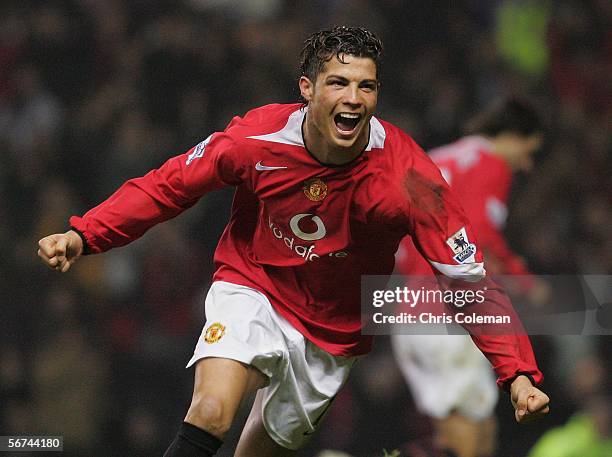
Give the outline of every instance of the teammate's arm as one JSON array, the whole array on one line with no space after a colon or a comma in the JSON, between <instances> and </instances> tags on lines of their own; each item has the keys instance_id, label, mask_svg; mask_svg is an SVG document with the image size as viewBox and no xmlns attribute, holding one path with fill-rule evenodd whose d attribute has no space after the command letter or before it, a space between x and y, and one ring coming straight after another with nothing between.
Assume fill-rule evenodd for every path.
<instances>
[{"instance_id":1,"label":"teammate's arm","mask_svg":"<svg viewBox=\"0 0 612 457\"><path fill-rule=\"evenodd\" d=\"M475 211L472 211L476 218L471 220L472 225L477 231L480 246L486 255L490 267L494 261L495 268L489 270L496 274L512 275L516 277L517 292L527 295L536 284L536 279L528 269L521 257L510 248L502 232L505 221L506 210L503 202L507 199L505 186L501 186L489 177L483 179L479 189L478 195L471 196Z\"/></svg>"},{"instance_id":2,"label":"teammate's arm","mask_svg":"<svg viewBox=\"0 0 612 457\"><path fill-rule=\"evenodd\" d=\"M507 210L505 206L510 180L506 185L503 181L505 175L502 171L496 172L494 164L490 170L493 174L484 176L479 175L474 177L478 191L469 197L471 225L476 231L480 247L486 257L488 272L497 275L512 275L512 280L506 283L509 292L521 294L527 298L532 305L539 306L547 304L551 300L552 292L549 284L531 273L523 259L510 248L503 234Z\"/></svg>"}]
</instances>

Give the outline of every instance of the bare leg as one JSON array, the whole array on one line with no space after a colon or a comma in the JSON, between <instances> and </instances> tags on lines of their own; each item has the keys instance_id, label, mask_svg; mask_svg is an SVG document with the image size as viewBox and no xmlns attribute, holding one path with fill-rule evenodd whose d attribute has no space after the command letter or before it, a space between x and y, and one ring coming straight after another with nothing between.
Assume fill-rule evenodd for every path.
<instances>
[{"instance_id":1,"label":"bare leg","mask_svg":"<svg viewBox=\"0 0 612 457\"><path fill-rule=\"evenodd\" d=\"M497 421L495 416L491 416L482 422L480 428L480 436L479 457L492 457L497 449Z\"/></svg>"},{"instance_id":2,"label":"bare leg","mask_svg":"<svg viewBox=\"0 0 612 457\"><path fill-rule=\"evenodd\" d=\"M250 457L254 456L261 457L289 457L293 456L297 453L281 446L271 439L264 427L262 417L262 402L263 394L260 390L256 396L254 403L240 438L234 457Z\"/></svg>"},{"instance_id":3,"label":"bare leg","mask_svg":"<svg viewBox=\"0 0 612 457\"><path fill-rule=\"evenodd\" d=\"M191 404L184 421L207 431L221 440L230 427L241 401L258 389L265 386L268 380L261 372L254 368L234 360L221 358L205 358L196 363L194 389Z\"/></svg>"},{"instance_id":4,"label":"bare leg","mask_svg":"<svg viewBox=\"0 0 612 457\"><path fill-rule=\"evenodd\" d=\"M446 418L435 421L437 436L440 445L444 448L454 451L458 457L477 457L480 444L480 431L481 423L472 420L458 414L452 414Z\"/></svg>"}]
</instances>

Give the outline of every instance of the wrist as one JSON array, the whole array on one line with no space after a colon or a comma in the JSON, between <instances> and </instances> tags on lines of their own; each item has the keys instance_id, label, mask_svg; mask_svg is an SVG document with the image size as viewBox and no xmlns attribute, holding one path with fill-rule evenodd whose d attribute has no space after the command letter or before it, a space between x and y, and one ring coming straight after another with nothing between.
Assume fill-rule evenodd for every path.
<instances>
[{"instance_id":1,"label":"wrist","mask_svg":"<svg viewBox=\"0 0 612 457\"><path fill-rule=\"evenodd\" d=\"M78 256L82 255L86 255L90 254L89 246L85 237L83 233L79 230L73 227L67 232L72 237L80 248Z\"/></svg>"},{"instance_id":2,"label":"wrist","mask_svg":"<svg viewBox=\"0 0 612 457\"><path fill-rule=\"evenodd\" d=\"M70 238L69 244L75 252L75 257L78 257L84 254L86 244L85 243L81 234L73 229L71 229L64 234Z\"/></svg>"},{"instance_id":3,"label":"wrist","mask_svg":"<svg viewBox=\"0 0 612 457\"><path fill-rule=\"evenodd\" d=\"M520 384L529 383L530 386L535 386L536 384L533 378L530 374L526 373L518 373L515 378L514 378L510 384L511 388L516 383Z\"/></svg>"}]
</instances>

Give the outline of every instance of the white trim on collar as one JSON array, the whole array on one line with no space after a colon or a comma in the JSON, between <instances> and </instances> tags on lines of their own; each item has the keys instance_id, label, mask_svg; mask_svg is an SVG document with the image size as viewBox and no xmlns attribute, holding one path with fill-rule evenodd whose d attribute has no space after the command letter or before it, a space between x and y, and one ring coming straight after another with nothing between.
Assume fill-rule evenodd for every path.
<instances>
[{"instance_id":1,"label":"white trim on collar","mask_svg":"<svg viewBox=\"0 0 612 457\"><path fill-rule=\"evenodd\" d=\"M290 115L285 126L281 130L268 134L250 136L246 138L285 144L304 147L304 143L302 135L302 125L307 108L297 110ZM370 121L370 132L368 145L365 150L369 151L375 148L383 148L386 137L386 133L384 128L378 119L372 117Z\"/></svg>"}]
</instances>

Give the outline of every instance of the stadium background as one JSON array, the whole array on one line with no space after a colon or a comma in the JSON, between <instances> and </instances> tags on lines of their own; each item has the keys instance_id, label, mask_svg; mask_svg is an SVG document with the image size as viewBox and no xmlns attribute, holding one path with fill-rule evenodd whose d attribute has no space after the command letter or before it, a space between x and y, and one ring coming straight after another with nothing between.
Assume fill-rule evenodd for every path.
<instances>
[{"instance_id":1,"label":"stadium background","mask_svg":"<svg viewBox=\"0 0 612 457\"><path fill-rule=\"evenodd\" d=\"M460 136L461 123L494 96L511 92L529 97L544 114L548 130L535 173L519 178L512 195L508 237L536 273L612 273L611 155L612 95L612 3L606 0L495 0L487 1L311 0L190 0L169 2L148 0L3 0L0 5L0 227L0 434L64 434L67 456L160 456L175 432L190 400L192 373L183 369L202 326L202 298L209 284L214 246L229 214L232 190L213 193L181 217L154 229L136 244L104 255L82 259L71 273L60 276L43 267L36 256L36 241L44 235L65 230L67 217L98 203L127 178L140 175L225 126L232 116L265 103L297 101L297 62L302 40L313 31L333 24L362 25L377 31L387 45L378 115L403 127L426 149ZM421 438L428 428L410 404L410 396L389 353L388 341L381 337L373 354L362 360L312 443L301 455L310 456L325 448L341 449L358 456L373 456ZM610 338L609 337L535 337L536 351L547 376L545 387L554 401L550 418L529 427L516 427L506 397L500 401L500 456L523 456L543 432L564 423L594 391L610 390ZM220 455L230 455L229 445Z\"/></svg>"}]
</instances>

